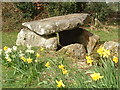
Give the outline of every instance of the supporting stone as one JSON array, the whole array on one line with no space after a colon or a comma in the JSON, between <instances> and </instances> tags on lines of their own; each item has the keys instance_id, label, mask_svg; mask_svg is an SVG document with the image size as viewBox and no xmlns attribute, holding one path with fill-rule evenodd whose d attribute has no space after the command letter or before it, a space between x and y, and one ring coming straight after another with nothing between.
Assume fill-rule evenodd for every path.
<instances>
[{"instance_id":1,"label":"supporting stone","mask_svg":"<svg viewBox=\"0 0 120 90\"><path fill-rule=\"evenodd\" d=\"M32 46L36 46L48 48L53 49L57 49L57 38L55 34L44 36L37 35L36 33L29 31L31 30L25 29L20 29L22 30L18 33L17 42L16 40L16 45L27 45L27 44Z\"/></svg>"}]
</instances>

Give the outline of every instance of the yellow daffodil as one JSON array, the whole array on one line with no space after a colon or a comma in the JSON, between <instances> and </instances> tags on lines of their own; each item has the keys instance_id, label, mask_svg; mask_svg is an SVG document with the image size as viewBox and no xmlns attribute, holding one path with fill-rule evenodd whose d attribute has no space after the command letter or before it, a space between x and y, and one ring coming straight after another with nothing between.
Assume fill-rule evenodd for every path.
<instances>
[{"instance_id":1,"label":"yellow daffodil","mask_svg":"<svg viewBox=\"0 0 120 90\"><path fill-rule=\"evenodd\" d=\"M66 69L62 69L62 73L65 74L69 73L68 72Z\"/></svg>"},{"instance_id":2,"label":"yellow daffodil","mask_svg":"<svg viewBox=\"0 0 120 90\"><path fill-rule=\"evenodd\" d=\"M102 57L104 51L104 47L102 46L100 46L100 47L97 51L98 54Z\"/></svg>"},{"instance_id":3,"label":"yellow daffodil","mask_svg":"<svg viewBox=\"0 0 120 90\"><path fill-rule=\"evenodd\" d=\"M26 58L23 56L19 58L24 61L25 62L26 62Z\"/></svg>"},{"instance_id":4,"label":"yellow daffodil","mask_svg":"<svg viewBox=\"0 0 120 90\"><path fill-rule=\"evenodd\" d=\"M40 57L40 54L37 53L36 56L37 58Z\"/></svg>"},{"instance_id":5,"label":"yellow daffodil","mask_svg":"<svg viewBox=\"0 0 120 90\"><path fill-rule=\"evenodd\" d=\"M62 64L58 66L60 69L64 69L64 65Z\"/></svg>"},{"instance_id":6,"label":"yellow daffodil","mask_svg":"<svg viewBox=\"0 0 120 90\"><path fill-rule=\"evenodd\" d=\"M93 61L91 57L90 56L86 56L87 61L87 65L88 63L91 67L93 62Z\"/></svg>"},{"instance_id":7,"label":"yellow daffodil","mask_svg":"<svg viewBox=\"0 0 120 90\"><path fill-rule=\"evenodd\" d=\"M104 57L108 58L110 54L110 50L105 49L103 46L99 46L101 47L97 50L97 53L102 57Z\"/></svg>"},{"instance_id":8,"label":"yellow daffodil","mask_svg":"<svg viewBox=\"0 0 120 90\"><path fill-rule=\"evenodd\" d=\"M6 50L9 48L6 46L5 45L3 49Z\"/></svg>"},{"instance_id":9,"label":"yellow daffodil","mask_svg":"<svg viewBox=\"0 0 120 90\"><path fill-rule=\"evenodd\" d=\"M44 51L44 48L41 48L40 51Z\"/></svg>"},{"instance_id":10,"label":"yellow daffodil","mask_svg":"<svg viewBox=\"0 0 120 90\"><path fill-rule=\"evenodd\" d=\"M32 63L32 59L29 57L28 59L27 57L27 62L30 63Z\"/></svg>"},{"instance_id":11,"label":"yellow daffodil","mask_svg":"<svg viewBox=\"0 0 120 90\"><path fill-rule=\"evenodd\" d=\"M108 58L110 54L110 51L105 49L104 48L103 57L104 57Z\"/></svg>"},{"instance_id":12,"label":"yellow daffodil","mask_svg":"<svg viewBox=\"0 0 120 90\"><path fill-rule=\"evenodd\" d=\"M92 66L93 60L87 60L87 65L88 63L91 67Z\"/></svg>"},{"instance_id":13,"label":"yellow daffodil","mask_svg":"<svg viewBox=\"0 0 120 90\"><path fill-rule=\"evenodd\" d=\"M90 56L86 56L87 61L88 60L91 60L91 57Z\"/></svg>"},{"instance_id":14,"label":"yellow daffodil","mask_svg":"<svg viewBox=\"0 0 120 90\"><path fill-rule=\"evenodd\" d=\"M118 63L118 57L114 56L113 59L114 62L117 63Z\"/></svg>"},{"instance_id":15,"label":"yellow daffodil","mask_svg":"<svg viewBox=\"0 0 120 90\"><path fill-rule=\"evenodd\" d=\"M65 87L65 86L62 81L63 80L57 81L56 79L57 87L61 88L59 87Z\"/></svg>"},{"instance_id":16,"label":"yellow daffodil","mask_svg":"<svg viewBox=\"0 0 120 90\"><path fill-rule=\"evenodd\" d=\"M50 67L50 63L48 61L45 65L46 67Z\"/></svg>"},{"instance_id":17,"label":"yellow daffodil","mask_svg":"<svg viewBox=\"0 0 120 90\"><path fill-rule=\"evenodd\" d=\"M95 73L94 71L94 73L90 75L92 79L96 81L104 77L99 75L101 74L99 73Z\"/></svg>"}]
</instances>

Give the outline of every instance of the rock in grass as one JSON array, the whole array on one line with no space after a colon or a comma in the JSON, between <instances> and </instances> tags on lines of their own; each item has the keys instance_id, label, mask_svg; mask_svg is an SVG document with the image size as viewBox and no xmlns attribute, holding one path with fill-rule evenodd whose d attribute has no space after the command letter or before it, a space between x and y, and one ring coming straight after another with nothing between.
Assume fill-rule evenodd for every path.
<instances>
[{"instance_id":1,"label":"rock in grass","mask_svg":"<svg viewBox=\"0 0 120 90\"><path fill-rule=\"evenodd\" d=\"M83 45L81 44L76 43L74 44L73 44L65 46L58 51L69 55L72 56L80 58L84 58L86 53L86 51Z\"/></svg>"},{"instance_id":2,"label":"rock in grass","mask_svg":"<svg viewBox=\"0 0 120 90\"><path fill-rule=\"evenodd\" d=\"M79 27L79 26L85 24L83 23L87 23L90 19L89 18L89 14L83 13L74 13L76 14L72 14L61 16L52 17L40 20L28 22L22 23L22 25L28 28L32 31L35 32L40 35L47 35L58 32L66 30L70 30L74 28Z\"/></svg>"},{"instance_id":3,"label":"rock in grass","mask_svg":"<svg viewBox=\"0 0 120 90\"><path fill-rule=\"evenodd\" d=\"M26 44L33 46L46 47L44 48L56 49L57 47L57 37L54 35L41 36L35 33L30 31L31 30L25 29L21 29L21 30L18 34L17 38L16 45L28 45Z\"/></svg>"},{"instance_id":4,"label":"rock in grass","mask_svg":"<svg viewBox=\"0 0 120 90\"><path fill-rule=\"evenodd\" d=\"M118 48L120 48L120 43L112 41L107 41L109 42L105 42L103 45L105 49L110 50L112 50L110 51L114 54L118 54Z\"/></svg>"}]
</instances>

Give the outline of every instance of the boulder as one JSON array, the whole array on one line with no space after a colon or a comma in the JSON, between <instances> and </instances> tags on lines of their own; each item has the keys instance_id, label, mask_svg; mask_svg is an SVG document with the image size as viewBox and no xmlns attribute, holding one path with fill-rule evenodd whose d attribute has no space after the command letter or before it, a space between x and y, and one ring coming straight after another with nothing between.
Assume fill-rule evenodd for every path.
<instances>
[{"instance_id":1,"label":"boulder","mask_svg":"<svg viewBox=\"0 0 120 90\"><path fill-rule=\"evenodd\" d=\"M73 44L65 46L58 51L59 52L61 52L69 55L72 56L80 58L84 58L86 53L86 51L83 45L81 44L76 43L74 44Z\"/></svg>"},{"instance_id":2,"label":"boulder","mask_svg":"<svg viewBox=\"0 0 120 90\"><path fill-rule=\"evenodd\" d=\"M113 55L114 54L118 54L118 50L120 47L120 43L112 41L107 41L109 42L106 42L103 44L104 48L111 51Z\"/></svg>"},{"instance_id":3,"label":"boulder","mask_svg":"<svg viewBox=\"0 0 120 90\"><path fill-rule=\"evenodd\" d=\"M40 35L47 35L58 32L66 30L70 30L74 28L79 27L79 26L89 22L90 18L89 19L89 14L83 13L74 13L76 14L72 14L61 16L52 17L40 20L28 22L22 23L22 25L28 28L32 31L35 32Z\"/></svg>"},{"instance_id":4,"label":"boulder","mask_svg":"<svg viewBox=\"0 0 120 90\"><path fill-rule=\"evenodd\" d=\"M21 30L18 34L17 38L16 45L28 45L26 44L33 46L38 46L52 49L56 49L57 47L57 37L54 35L41 36L35 33L30 31L31 30L25 29L21 29Z\"/></svg>"}]
</instances>

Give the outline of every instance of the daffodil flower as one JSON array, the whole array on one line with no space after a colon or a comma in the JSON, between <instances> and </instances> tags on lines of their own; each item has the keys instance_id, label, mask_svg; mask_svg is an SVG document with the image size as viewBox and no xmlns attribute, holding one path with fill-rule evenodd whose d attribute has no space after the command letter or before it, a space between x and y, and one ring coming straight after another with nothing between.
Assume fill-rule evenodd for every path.
<instances>
[{"instance_id":1,"label":"daffodil flower","mask_svg":"<svg viewBox=\"0 0 120 90\"><path fill-rule=\"evenodd\" d=\"M26 50L25 52L33 54L31 53L34 53L34 50L28 50L30 49Z\"/></svg>"},{"instance_id":2,"label":"daffodil flower","mask_svg":"<svg viewBox=\"0 0 120 90\"><path fill-rule=\"evenodd\" d=\"M86 56L87 61L88 60L91 60L91 57L90 56Z\"/></svg>"},{"instance_id":3,"label":"daffodil flower","mask_svg":"<svg viewBox=\"0 0 120 90\"><path fill-rule=\"evenodd\" d=\"M108 58L110 55L110 50L105 49L103 46L99 46L101 47L97 50L97 52L101 57L106 58L104 57Z\"/></svg>"},{"instance_id":4,"label":"daffodil flower","mask_svg":"<svg viewBox=\"0 0 120 90\"><path fill-rule=\"evenodd\" d=\"M64 65L62 64L58 66L61 70L62 69L64 68Z\"/></svg>"},{"instance_id":5,"label":"daffodil flower","mask_svg":"<svg viewBox=\"0 0 120 90\"><path fill-rule=\"evenodd\" d=\"M15 52L17 50L17 46L13 46L12 48Z\"/></svg>"},{"instance_id":6,"label":"daffodil flower","mask_svg":"<svg viewBox=\"0 0 120 90\"><path fill-rule=\"evenodd\" d=\"M3 50L4 49L5 52L8 48L7 46L4 46Z\"/></svg>"},{"instance_id":7,"label":"daffodil flower","mask_svg":"<svg viewBox=\"0 0 120 90\"><path fill-rule=\"evenodd\" d=\"M44 51L44 48L41 48L40 51Z\"/></svg>"},{"instance_id":8,"label":"daffodil flower","mask_svg":"<svg viewBox=\"0 0 120 90\"><path fill-rule=\"evenodd\" d=\"M104 57L108 58L110 54L110 51L105 49L104 48L103 57Z\"/></svg>"},{"instance_id":9,"label":"daffodil flower","mask_svg":"<svg viewBox=\"0 0 120 90\"><path fill-rule=\"evenodd\" d=\"M27 59L23 56L19 58L24 61L25 63Z\"/></svg>"},{"instance_id":10,"label":"daffodil flower","mask_svg":"<svg viewBox=\"0 0 120 90\"><path fill-rule=\"evenodd\" d=\"M11 62L12 61L10 57L5 57L8 62Z\"/></svg>"},{"instance_id":11,"label":"daffodil flower","mask_svg":"<svg viewBox=\"0 0 120 90\"><path fill-rule=\"evenodd\" d=\"M69 73L68 72L66 69L62 69L62 73L65 74Z\"/></svg>"},{"instance_id":12,"label":"daffodil flower","mask_svg":"<svg viewBox=\"0 0 120 90\"><path fill-rule=\"evenodd\" d=\"M31 45L27 44L27 48L30 50L31 49Z\"/></svg>"},{"instance_id":13,"label":"daffodil flower","mask_svg":"<svg viewBox=\"0 0 120 90\"><path fill-rule=\"evenodd\" d=\"M28 59L27 57L27 62L30 63L32 63L32 59L29 57Z\"/></svg>"},{"instance_id":14,"label":"daffodil flower","mask_svg":"<svg viewBox=\"0 0 120 90\"><path fill-rule=\"evenodd\" d=\"M88 63L91 67L92 66L93 60L87 60L87 65Z\"/></svg>"},{"instance_id":15,"label":"daffodil flower","mask_svg":"<svg viewBox=\"0 0 120 90\"><path fill-rule=\"evenodd\" d=\"M102 57L104 51L104 47L102 46L101 45L97 51L98 54Z\"/></svg>"},{"instance_id":16,"label":"daffodil flower","mask_svg":"<svg viewBox=\"0 0 120 90\"><path fill-rule=\"evenodd\" d=\"M36 56L37 58L40 57L40 54L37 53Z\"/></svg>"},{"instance_id":17,"label":"daffodil flower","mask_svg":"<svg viewBox=\"0 0 120 90\"><path fill-rule=\"evenodd\" d=\"M96 81L104 77L99 75L101 74L99 73L95 73L94 71L94 73L90 75L92 79Z\"/></svg>"},{"instance_id":18,"label":"daffodil flower","mask_svg":"<svg viewBox=\"0 0 120 90\"><path fill-rule=\"evenodd\" d=\"M57 81L56 79L57 87L61 88L59 87L65 87L65 86L62 81L63 80Z\"/></svg>"},{"instance_id":19,"label":"daffodil flower","mask_svg":"<svg viewBox=\"0 0 120 90\"><path fill-rule=\"evenodd\" d=\"M86 60L87 64L90 64L88 65L92 66L93 61L91 57L90 56L86 56L87 62Z\"/></svg>"},{"instance_id":20,"label":"daffodil flower","mask_svg":"<svg viewBox=\"0 0 120 90\"><path fill-rule=\"evenodd\" d=\"M5 51L5 53L11 53L12 51L12 49L11 48L7 48Z\"/></svg>"},{"instance_id":21,"label":"daffodil flower","mask_svg":"<svg viewBox=\"0 0 120 90\"><path fill-rule=\"evenodd\" d=\"M47 68L50 67L50 63L48 61L45 65Z\"/></svg>"},{"instance_id":22,"label":"daffodil flower","mask_svg":"<svg viewBox=\"0 0 120 90\"><path fill-rule=\"evenodd\" d=\"M118 57L114 56L113 59L114 62L117 63L118 63Z\"/></svg>"}]
</instances>

